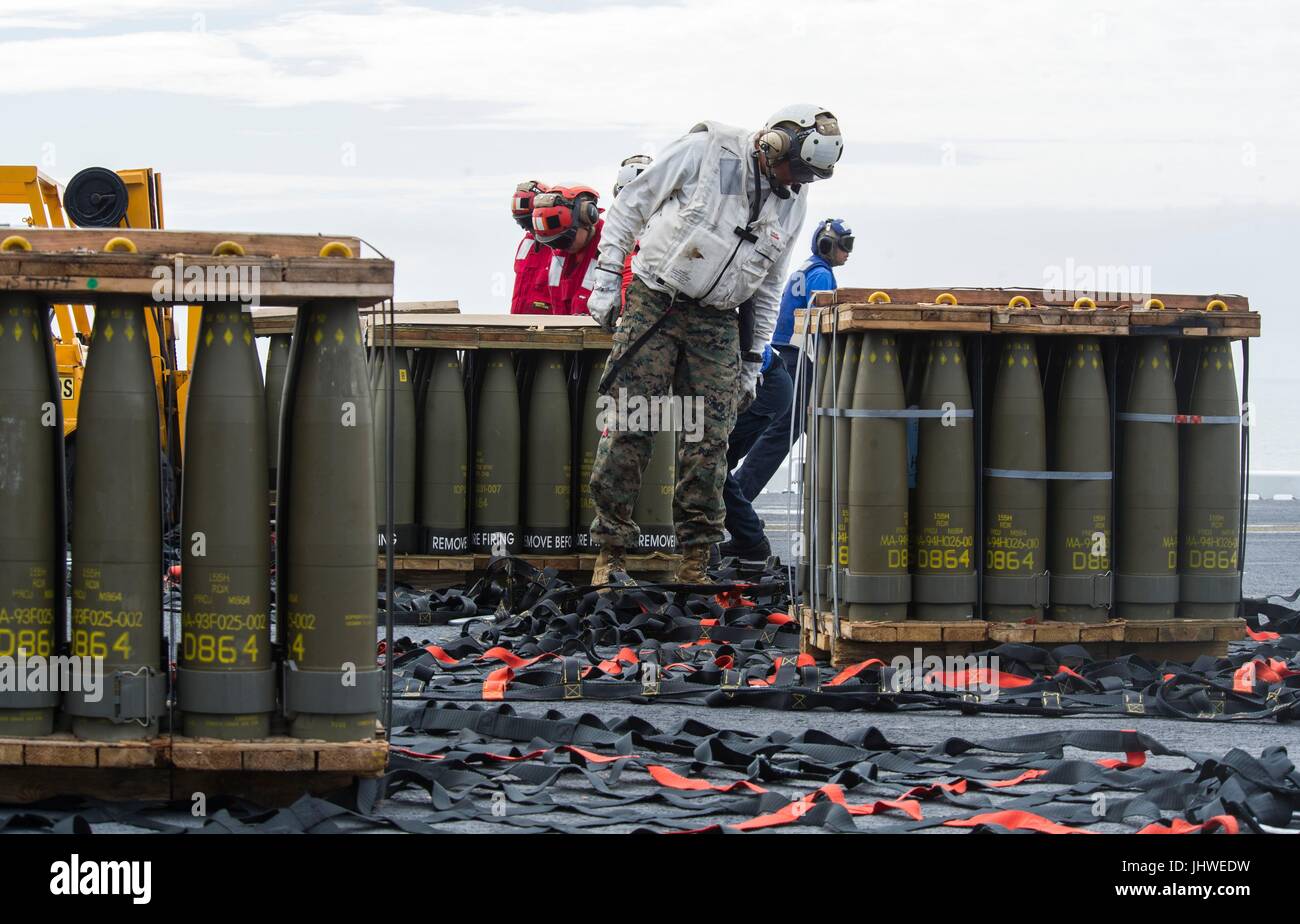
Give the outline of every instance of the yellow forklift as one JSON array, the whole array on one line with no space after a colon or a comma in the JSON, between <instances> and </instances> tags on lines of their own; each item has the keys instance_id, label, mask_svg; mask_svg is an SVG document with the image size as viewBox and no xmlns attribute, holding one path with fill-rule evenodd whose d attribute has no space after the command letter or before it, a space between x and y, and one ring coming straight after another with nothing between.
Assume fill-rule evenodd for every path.
<instances>
[{"instance_id":1,"label":"yellow forklift","mask_svg":"<svg viewBox=\"0 0 1300 924\"><path fill-rule=\"evenodd\" d=\"M81 170L65 187L33 166L0 166L0 204L26 206L30 214L22 220L33 228L124 228L163 229L162 176L150 168L114 171L97 167ZM189 372L178 367L173 305L163 305L148 316L147 330L154 369L160 421L160 446L165 462L164 504L169 508L168 523L173 523L176 476L181 467L183 431ZM53 305L52 315L56 362L60 384L70 469L74 460L78 404L91 333L91 316L87 305ZM197 338L197 310L189 319L186 356L192 361Z\"/></svg>"}]
</instances>

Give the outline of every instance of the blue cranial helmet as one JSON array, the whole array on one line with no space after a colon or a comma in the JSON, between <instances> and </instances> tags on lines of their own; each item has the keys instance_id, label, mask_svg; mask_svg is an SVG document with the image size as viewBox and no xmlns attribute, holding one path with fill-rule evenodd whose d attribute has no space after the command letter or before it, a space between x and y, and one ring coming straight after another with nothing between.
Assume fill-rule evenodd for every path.
<instances>
[{"instance_id":1,"label":"blue cranial helmet","mask_svg":"<svg viewBox=\"0 0 1300 924\"><path fill-rule=\"evenodd\" d=\"M831 254L832 248L836 245L847 252L852 252L854 239L852 231L842 219L826 219L818 224L811 241L811 248L814 255L825 258Z\"/></svg>"}]
</instances>

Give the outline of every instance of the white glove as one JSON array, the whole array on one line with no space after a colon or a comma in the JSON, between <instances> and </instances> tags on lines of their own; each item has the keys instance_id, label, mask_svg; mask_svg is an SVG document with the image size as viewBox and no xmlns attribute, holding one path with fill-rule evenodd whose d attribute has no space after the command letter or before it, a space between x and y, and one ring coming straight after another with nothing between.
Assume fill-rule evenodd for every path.
<instances>
[{"instance_id":1,"label":"white glove","mask_svg":"<svg viewBox=\"0 0 1300 924\"><path fill-rule=\"evenodd\" d=\"M598 265L593 288L587 300L587 309L592 318L603 328L612 333L617 321L621 297L622 270Z\"/></svg>"},{"instance_id":2,"label":"white glove","mask_svg":"<svg viewBox=\"0 0 1300 924\"><path fill-rule=\"evenodd\" d=\"M742 362L739 378L738 413L741 413L749 407L755 399L761 376L762 362Z\"/></svg>"}]
</instances>

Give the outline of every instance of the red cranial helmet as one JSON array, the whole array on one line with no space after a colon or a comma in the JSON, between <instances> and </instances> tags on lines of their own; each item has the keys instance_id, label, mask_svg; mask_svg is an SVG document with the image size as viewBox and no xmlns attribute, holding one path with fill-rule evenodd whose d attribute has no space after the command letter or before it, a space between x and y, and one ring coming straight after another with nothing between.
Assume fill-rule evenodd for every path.
<instances>
[{"instance_id":1,"label":"red cranial helmet","mask_svg":"<svg viewBox=\"0 0 1300 924\"><path fill-rule=\"evenodd\" d=\"M577 186L573 187L554 187L535 196L531 225L535 238L540 242L555 249L565 249L571 244L580 228L592 228L600 221L600 211L597 205L599 195L592 187Z\"/></svg>"},{"instance_id":2,"label":"red cranial helmet","mask_svg":"<svg viewBox=\"0 0 1300 924\"><path fill-rule=\"evenodd\" d=\"M536 180L530 180L518 184L511 198L511 208L512 216L524 231L532 230L532 213L536 195L547 191L548 187Z\"/></svg>"}]
</instances>

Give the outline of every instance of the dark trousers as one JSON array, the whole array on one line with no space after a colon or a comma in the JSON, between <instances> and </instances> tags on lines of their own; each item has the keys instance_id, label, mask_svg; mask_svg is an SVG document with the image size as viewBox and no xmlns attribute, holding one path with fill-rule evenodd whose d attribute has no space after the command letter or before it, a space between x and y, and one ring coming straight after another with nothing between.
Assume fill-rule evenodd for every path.
<instances>
[{"instance_id":1,"label":"dark trousers","mask_svg":"<svg viewBox=\"0 0 1300 924\"><path fill-rule=\"evenodd\" d=\"M744 455L744 464L733 474L740 492L747 501L752 501L766 486L787 456L791 443L797 440L806 430L805 412L812 383L813 367L811 362L804 359L803 377L800 382L801 396L794 395L794 382L802 355L799 349L791 344L777 347L786 379L790 382L787 401L780 412L771 417L766 427L757 437ZM790 430L793 416L795 428L792 441ZM730 518L730 504L727 511Z\"/></svg>"},{"instance_id":2,"label":"dark trousers","mask_svg":"<svg viewBox=\"0 0 1300 924\"><path fill-rule=\"evenodd\" d=\"M777 417L788 416L793 399L794 384L783 361L774 363L764 375L753 402L738 418L728 440L727 457L728 475L724 486L725 526L732 539L741 546L753 546L764 538L763 526L752 506L752 496L747 496L736 476L732 471L742 458L746 458L746 467L757 443L768 431Z\"/></svg>"}]
</instances>

